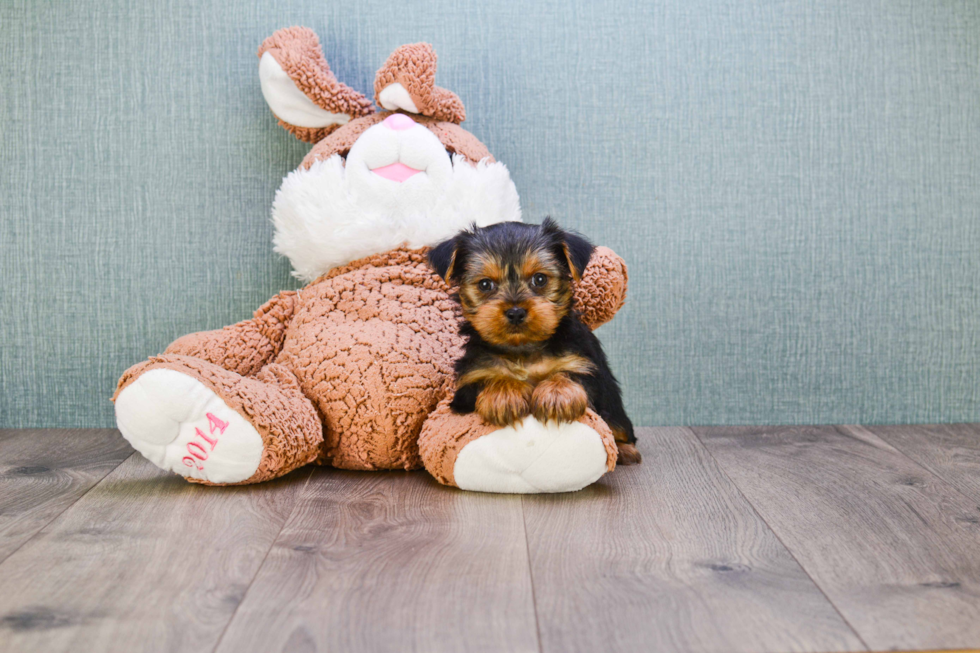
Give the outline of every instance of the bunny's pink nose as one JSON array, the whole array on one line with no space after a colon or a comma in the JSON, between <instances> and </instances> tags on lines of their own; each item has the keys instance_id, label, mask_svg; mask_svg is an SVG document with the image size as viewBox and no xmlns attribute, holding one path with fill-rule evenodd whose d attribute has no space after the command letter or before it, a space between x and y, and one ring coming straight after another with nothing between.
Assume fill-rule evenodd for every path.
<instances>
[{"instance_id":1,"label":"bunny's pink nose","mask_svg":"<svg viewBox=\"0 0 980 653\"><path fill-rule=\"evenodd\" d=\"M399 131L408 129L412 127L416 124L415 121L405 114L399 113L394 113L382 122L389 128L395 131Z\"/></svg>"}]
</instances>

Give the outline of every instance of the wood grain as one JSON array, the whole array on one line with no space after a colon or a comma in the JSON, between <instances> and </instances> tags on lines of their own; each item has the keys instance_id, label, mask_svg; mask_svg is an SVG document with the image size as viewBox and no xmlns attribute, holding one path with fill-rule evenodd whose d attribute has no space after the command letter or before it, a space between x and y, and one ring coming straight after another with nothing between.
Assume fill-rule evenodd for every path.
<instances>
[{"instance_id":1,"label":"wood grain","mask_svg":"<svg viewBox=\"0 0 980 653\"><path fill-rule=\"evenodd\" d=\"M866 643L874 649L968 648L980 642L980 526L977 522L977 505L865 428L829 427L748 427L708 428L695 430L723 468Z\"/></svg>"},{"instance_id":2,"label":"wood grain","mask_svg":"<svg viewBox=\"0 0 980 653\"><path fill-rule=\"evenodd\" d=\"M221 642L218 651L538 651L520 497L467 493L440 486L423 472L360 473L318 469Z\"/></svg>"},{"instance_id":3,"label":"wood grain","mask_svg":"<svg viewBox=\"0 0 980 653\"><path fill-rule=\"evenodd\" d=\"M937 476L945 480L975 502L980 502L980 424L940 424L936 425L871 426L866 428L880 437ZM980 508L976 517L980 522Z\"/></svg>"},{"instance_id":4,"label":"wood grain","mask_svg":"<svg viewBox=\"0 0 980 653\"><path fill-rule=\"evenodd\" d=\"M0 552L7 556L0 564L0 651L41 650L130 651L483 650L832 651L859 650L968 648L980 639L980 427L965 425L915 427L774 427L640 430L644 464L619 469L582 493L520 497L466 493L439 486L424 473L354 473L329 469L303 470L278 481L238 489L191 486L134 455L116 431L0 431Z\"/></svg>"},{"instance_id":5,"label":"wood grain","mask_svg":"<svg viewBox=\"0 0 980 653\"><path fill-rule=\"evenodd\" d=\"M723 473L689 430L680 428L640 429L638 436L644 464L620 468L588 489L575 494L527 496L524 501L530 555L543 652L616 650L685 651L826 651L865 650L861 642Z\"/></svg>"},{"instance_id":6,"label":"wood grain","mask_svg":"<svg viewBox=\"0 0 980 653\"><path fill-rule=\"evenodd\" d=\"M310 471L302 471L262 486L218 488L193 485L160 470L139 456L133 456L0 565L0 650L77 651L212 651L289 514Z\"/></svg>"},{"instance_id":7,"label":"wood grain","mask_svg":"<svg viewBox=\"0 0 980 653\"><path fill-rule=\"evenodd\" d=\"M4 560L134 452L118 431L111 429L85 430L32 429L28 430L0 430L0 561Z\"/></svg>"}]
</instances>

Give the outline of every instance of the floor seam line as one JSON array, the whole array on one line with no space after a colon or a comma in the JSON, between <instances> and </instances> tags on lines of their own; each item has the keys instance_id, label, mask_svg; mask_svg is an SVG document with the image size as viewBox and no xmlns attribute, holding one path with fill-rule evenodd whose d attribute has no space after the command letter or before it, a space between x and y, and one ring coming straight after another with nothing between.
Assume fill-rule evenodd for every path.
<instances>
[{"instance_id":1,"label":"floor seam line","mask_svg":"<svg viewBox=\"0 0 980 653\"><path fill-rule=\"evenodd\" d=\"M540 624L534 580L533 567L531 559L530 545L528 533L525 506L525 497L522 495L520 500L523 529L525 540L525 546L528 564L529 581L531 586L532 602L538 648L539 653L543 653L543 648L541 636Z\"/></svg>"},{"instance_id":2,"label":"floor seam line","mask_svg":"<svg viewBox=\"0 0 980 653\"><path fill-rule=\"evenodd\" d=\"M138 453L134 450L130 455L123 459L109 470L86 490L67 506L55 515L42 526L29 538L23 542L12 551L0 560L0 565L3 564L25 546L36 538L49 526L66 512L77 504L83 498L102 483L106 477L116 470L120 466Z\"/></svg>"},{"instance_id":3,"label":"floor seam line","mask_svg":"<svg viewBox=\"0 0 980 653\"><path fill-rule=\"evenodd\" d=\"M724 477L730 482L732 486L750 507L755 515L762 521L784 549L838 615L859 641L865 647L865 651L873 651L873 650L825 591L823 587L817 582L791 549L782 539L774 528L765 518L737 483L731 477L709 448L703 441L694 428L684 427L694 436L705 452L710 457Z\"/></svg>"},{"instance_id":4,"label":"floor seam line","mask_svg":"<svg viewBox=\"0 0 980 653\"><path fill-rule=\"evenodd\" d=\"M969 502L974 504L978 503L977 499L966 494L951 480L936 470L929 464L921 461L906 452L883 435L873 430L873 427L861 425L852 425L865 430L877 437L887 444L898 453L914 464L932 475L937 479L954 490ZM908 427L913 427L917 425L904 425ZM839 431L839 426L833 427Z\"/></svg>"},{"instance_id":5,"label":"floor seam line","mask_svg":"<svg viewBox=\"0 0 980 653\"><path fill-rule=\"evenodd\" d=\"M291 519L306 490L316 468L311 469L301 489L297 494L297 498L293 504L263 557L239 602L230 616L215 644L211 651L215 653L218 649L240 608L245 602L250 591L253 586L256 579L266 563L269 555L279 540L284 529Z\"/></svg>"}]
</instances>

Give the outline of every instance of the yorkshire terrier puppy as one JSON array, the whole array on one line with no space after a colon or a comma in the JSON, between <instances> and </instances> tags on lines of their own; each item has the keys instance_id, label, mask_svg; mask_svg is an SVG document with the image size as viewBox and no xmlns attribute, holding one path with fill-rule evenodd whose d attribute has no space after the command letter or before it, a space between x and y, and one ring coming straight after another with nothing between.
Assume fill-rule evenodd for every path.
<instances>
[{"instance_id":1,"label":"yorkshire terrier puppy","mask_svg":"<svg viewBox=\"0 0 980 653\"><path fill-rule=\"evenodd\" d=\"M621 465L640 462L633 426L624 409L618 383L612 373L598 339L581 320L574 308L573 283L578 281L595 247L577 234L564 231L550 217L540 226L507 221L479 229L475 226L436 246L429 254L430 265L451 285L456 284L464 318L459 331L467 340L463 356L456 363L457 389L450 407L456 413L478 413L486 422L500 426L513 425L531 413L540 421L574 422L590 407L609 425L616 438Z\"/></svg>"}]
</instances>

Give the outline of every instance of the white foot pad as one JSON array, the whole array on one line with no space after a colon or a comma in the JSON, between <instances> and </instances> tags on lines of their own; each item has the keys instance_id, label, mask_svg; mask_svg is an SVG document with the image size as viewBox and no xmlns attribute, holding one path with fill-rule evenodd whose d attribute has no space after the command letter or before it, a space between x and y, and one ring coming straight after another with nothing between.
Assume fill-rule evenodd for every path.
<instances>
[{"instance_id":1,"label":"white foot pad","mask_svg":"<svg viewBox=\"0 0 980 653\"><path fill-rule=\"evenodd\" d=\"M544 425L531 416L515 427L506 427L479 438L468 444L459 452L454 468L454 478L458 487L465 490L504 493L545 493L575 491L583 488L599 479L606 472L607 454L600 436L593 428L579 422L558 425L555 421Z\"/></svg>"},{"instance_id":2,"label":"white foot pad","mask_svg":"<svg viewBox=\"0 0 980 653\"><path fill-rule=\"evenodd\" d=\"M229 407L214 393L195 378L170 369L153 369L143 374L123 390L116 399L115 410L118 428L135 449L157 466L184 476L216 483L233 483L243 481L252 476L258 468L264 447L262 437L247 420Z\"/></svg>"}]
</instances>

